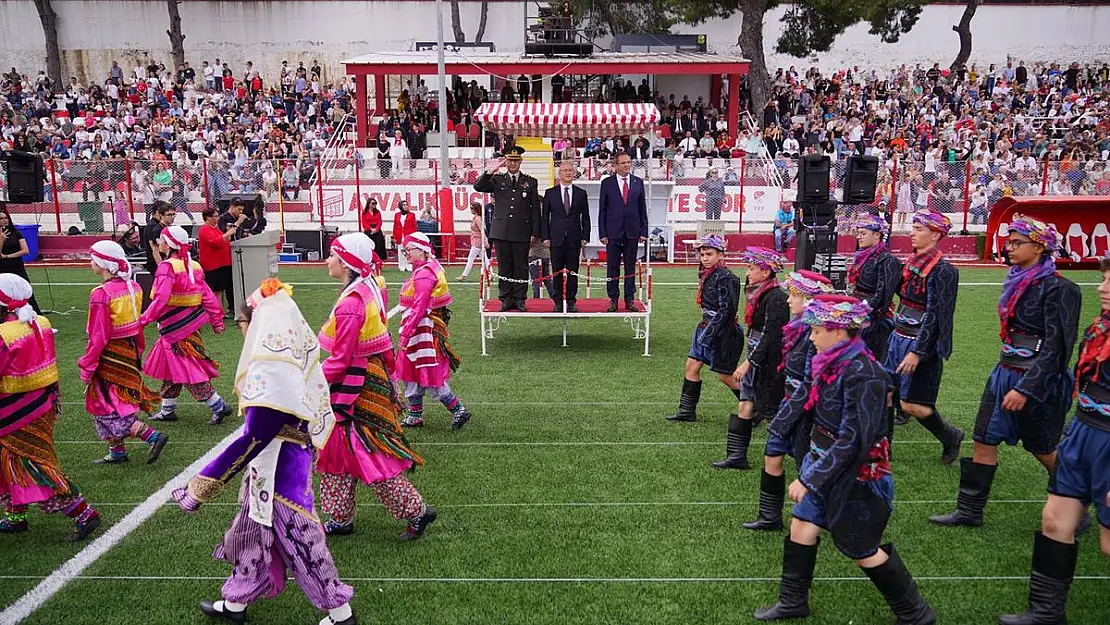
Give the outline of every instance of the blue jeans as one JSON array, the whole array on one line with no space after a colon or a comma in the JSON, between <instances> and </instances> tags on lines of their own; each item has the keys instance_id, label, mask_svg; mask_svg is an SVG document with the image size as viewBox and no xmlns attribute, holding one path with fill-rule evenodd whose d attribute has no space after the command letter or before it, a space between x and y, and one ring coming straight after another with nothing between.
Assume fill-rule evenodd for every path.
<instances>
[{"instance_id":1,"label":"blue jeans","mask_svg":"<svg viewBox=\"0 0 1110 625\"><path fill-rule=\"evenodd\" d=\"M775 228L774 233L775 251L782 252L785 247L788 247L792 244L796 237L796 231L792 228Z\"/></svg>"}]
</instances>

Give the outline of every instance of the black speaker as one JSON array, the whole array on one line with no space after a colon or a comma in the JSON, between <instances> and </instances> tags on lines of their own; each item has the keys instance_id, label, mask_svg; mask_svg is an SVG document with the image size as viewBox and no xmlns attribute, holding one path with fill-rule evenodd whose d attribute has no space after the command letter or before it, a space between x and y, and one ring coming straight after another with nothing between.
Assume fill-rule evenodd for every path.
<instances>
[{"instance_id":1,"label":"black speaker","mask_svg":"<svg viewBox=\"0 0 1110 625\"><path fill-rule=\"evenodd\" d=\"M8 203L21 204L44 202L44 167L41 158L34 154L18 151L6 152L4 157L7 163L8 183Z\"/></svg>"},{"instance_id":2,"label":"black speaker","mask_svg":"<svg viewBox=\"0 0 1110 625\"><path fill-rule=\"evenodd\" d=\"M830 163L829 156L811 155L804 155L799 162L798 181L798 195L797 199L798 203L815 204L822 204L829 201Z\"/></svg>"},{"instance_id":3,"label":"black speaker","mask_svg":"<svg viewBox=\"0 0 1110 625\"><path fill-rule=\"evenodd\" d=\"M869 204L875 202L879 162L877 157L869 155L862 156L849 156L843 188L843 203L848 204Z\"/></svg>"},{"instance_id":4,"label":"black speaker","mask_svg":"<svg viewBox=\"0 0 1110 625\"><path fill-rule=\"evenodd\" d=\"M795 263L795 270L813 270L817 254L835 254L837 245L837 234L834 227L827 227L823 226L813 227L803 225L797 236Z\"/></svg>"},{"instance_id":5,"label":"black speaker","mask_svg":"<svg viewBox=\"0 0 1110 625\"><path fill-rule=\"evenodd\" d=\"M835 200L829 200L823 203L809 204L795 203L796 213L799 217L801 224L812 227L815 226L827 226L835 223L838 204Z\"/></svg>"}]
</instances>

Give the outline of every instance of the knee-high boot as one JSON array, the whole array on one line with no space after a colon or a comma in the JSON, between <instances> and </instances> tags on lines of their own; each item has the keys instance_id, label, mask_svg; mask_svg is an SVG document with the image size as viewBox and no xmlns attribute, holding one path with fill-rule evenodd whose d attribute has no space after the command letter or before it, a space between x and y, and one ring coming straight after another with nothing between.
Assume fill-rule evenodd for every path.
<instances>
[{"instance_id":1,"label":"knee-high boot","mask_svg":"<svg viewBox=\"0 0 1110 625\"><path fill-rule=\"evenodd\" d=\"M948 526L981 526L983 522L983 512L988 500L997 466L977 463L971 458L963 458L960 465L961 471L956 510L949 514L930 517L930 521L936 524Z\"/></svg>"},{"instance_id":2,"label":"knee-high boot","mask_svg":"<svg viewBox=\"0 0 1110 625\"><path fill-rule=\"evenodd\" d=\"M897 618L895 625L936 625L936 615L920 594L915 582L892 544L888 544L880 546L889 556L888 560L878 567L863 569L872 582L879 590Z\"/></svg>"},{"instance_id":3,"label":"knee-high boot","mask_svg":"<svg viewBox=\"0 0 1110 625\"><path fill-rule=\"evenodd\" d=\"M941 462L946 465L951 464L959 457L960 447L965 435L963 431L945 421L938 411L934 408L932 413L928 417L920 419L920 423L942 443L942 451Z\"/></svg>"},{"instance_id":4,"label":"knee-high boot","mask_svg":"<svg viewBox=\"0 0 1110 625\"><path fill-rule=\"evenodd\" d=\"M678 412L665 418L668 420L690 422L696 421L696 408L700 398L702 383L701 381L691 381L684 378L680 399Z\"/></svg>"},{"instance_id":5,"label":"knee-high boot","mask_svg":"<svg viewBox=\"0 0 1110 625\"><path fill-rule=\"evenodd\" d=\"M1038 531L1035 536L1027 611L1021 614L1000 616L999 625L1066 625L1066 603L1076 564L1078 549L1078 543L1067 544L1058 542Z\"/></svg>"},{"instance_id":6,"label":"knee-high boot","mask_svg":"<svg viewBox=\"0 0 1110 625\"><path fill-rule=\"evenodd\" d=\"M782 573L780 583L779 599L774 605L760 608L752 615L756 620L769 621L784 619L803 618L809 616L810 612L808 601L810 588L812 584L818 548L818 544L804 545L793 542L788 535L784 540Z\"/></svg>"},{"instance_id":7,"label":"knee-high boot","mask_svg":"<svg viewBox=\"0 0 1110 625\"><path fill-rule=\"evenodd\" d=\"M784 502L785 488L785 475L771 475L764 470L761 475L761 480L758 513L758 517L755 521L741 524L745 529L760 530L781 530L783 526L782 507Z\"/></svg>"},{"instance_id":8,"label":"knee-high boot","mask_svg":"<svg viewBox=\"0 0 1110 625\"><path fill-rule=\"evenodd\" d=\"M721 469L736 469L745 470L750 468L747 457L748 449L751 440L753 424L751 420L742 419L734 415L730 415L727 435L726 450L727 455L724 460L712 463L713 467Z\"/></svg>"}]
</instances>

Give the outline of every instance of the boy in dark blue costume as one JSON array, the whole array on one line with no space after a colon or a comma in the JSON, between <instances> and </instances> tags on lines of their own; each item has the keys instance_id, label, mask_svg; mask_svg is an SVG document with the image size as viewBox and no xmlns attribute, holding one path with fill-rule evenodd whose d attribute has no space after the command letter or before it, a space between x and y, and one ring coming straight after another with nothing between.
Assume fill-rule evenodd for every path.
<instances>
[{"instance_id":1,"label":"boy in dark blue costume","mask_svg":"<svg viewBox=\"0 0 1110 625\"><path fill-rule=\"evenodd\" d=\"M739 384L733 380L732 374L742 354L744 343L744 336L737 319L741 281L725 264L725 241L720 235L707 235L695 243L701 262L699 269L699 286L696 301L702 312L701 320L695 330L686 362L684 379L678 412L666 418L670 421L696 421L696 409L701 392L700 370L707 364L734 393L738 394Z\"/></svg>"},{"instance_id":2,"label":"boy in dark blue costume","mask_svg":"<svg viewBox=\"0 0 1110 625\"><path fill-rule=\"evenodd\" d=\"M781 401L784 377L779 368L784 327L790 318L786 294L780 289L777 274L783 270L784 258L778 253L765 247L747 247L742 260L747 269L744 322L748 332L747 340L748 352L747 359L737 367L733 378L739 382L737 415L730 415L729 420L725 459L712 463L715 468L745 470L750 468L747 456L753 427L756 422L773 418Z\"/></svg>"},{"instance_id":3,"label":"boy in dark blue costume","mask_svg":"<svg viewBox=\"0 0 1110 625\"><path fill-rule=\"evenodd\" d=\"M778 603L755 611L754 618L764 621L807 617L810 613L809 598L821 530L827 530L839 552L855 561L878 588L896 616L898 625L934 625L937 617L918 592L916 585L893 545L881 541L892 510L894 484L890 469L885 404L891 377L874 359L859 336L871 311L867 303L845 295L819 295L807 306L802 319L811 326L811 339L817 352L811 363L811 382L803 408L813 410L812 442L795 481L787 489L794 506L789 536L784 541L783 567ZM786 438L790 433L784 420L775 419L769 428L772 434Z\"/></svg>"},{"instance_id":4,"label":"boy in dark blue costume","mask_svg":"<svg viewBox=\"0 0 1110 625\"><path fill-rule=\"evenodd\" d=\"M914 214L911 238L915 251L904 267L898 292L900 303L894 318L894 331L891 335L884 365L887 370L899 376L898 398L901 410L915 418L942 443L941 463L950 464L958 458L964 433L944 420L936 408L941 382L944 361L951 356L954 314L958 287L958 271L943 256L938 246L940 241L951 229L951 221L941 213L922 211Z\"/></svg>"},{"instance_id":5,"label":"boy in dark blue costume","mask_svg":"<svg viewBox=\"0 0 1110 625\"><path fill-rule=\"evenodd\" d=\"M756 530L782 530L782 510L785 492L784 456L791 455L799 466L809 447L809 436L812 422L803 406L808 388L810 365L815 349L809 338L811 328L800 318L807 304L818 295L832 292L833 286L828 278L818 273L803 270L789 273L782 282L782 288L787 294L787 302L793 319L784 327L782 343L782 358L778 369L785 375L784 396L774 420L785 419L790 423L781 428L794 434L785 438L770 433L765 445L764 466L761 479L757 521L742 524L744 528ZM791 396L799 395L799 400L791 403Z\"/></svg>"},{"instance_id":6,"label":"boy in dark blue costume","mask_svg":"<svg viewBox=\"0 0 1110 625\"><path fill-rule=\"evenodd\" d=\"M856 221L858 250L855 254L853 263L848 272L848 280L854 297L868 302L872 310L872 317L868 326L861 333L861 337L879 363L885 360L890 335L894 329L892 309L893 299L898 290L902 275L902 264L890 251L883 237L887 226L881 216L868 214L862 216Z\"/></svg>"},{"instance_id":7,"label":"boy in dark blue costume","mask_svg":"<svg viewBox=\"0 0 1110 625\"><path fill-rule=\"evenodd\" d=\"M1007 247L1012 265L1005 280L998 308L1001 327L1002 352L983 392L975 426L973 457L961 459L957 509L950 514L930 517L933 523L950 526L980 526L983 522L983 513L997 469L999 444L1017 445L1018 441L1052 473L1056 464L1056 450L1070 403L1073 384L1069 363L1077 336L1082 295L1075 284L1057 273L1053 256L1061 240L1055 229L1038 220L1015 213L1010 224Z\"/></svg>"},{"instance_id":8,"label":"boy in dark blue costume","mask_svg":"<svg viewBox=\"0 0 1110 625\"><path fill-rule=\"evenodd\" d=\"M1084 334L1075 371L1077 411L1056 451L1056 470L1049 484L1049 495L1042 514L1042 529L1035 534L1027 612L999 617L1000 625L1048 625L1066 622L1067 597L1075 572L1078 549L1074 536L1088 505L1095 503L1100 529L1100 545L1103 553L1110 557L1110 366L1105 366L1110 357L1110 257L1101 261L1102 280L1098 290L1101 312Z\"/></svg>"}]
</instances>

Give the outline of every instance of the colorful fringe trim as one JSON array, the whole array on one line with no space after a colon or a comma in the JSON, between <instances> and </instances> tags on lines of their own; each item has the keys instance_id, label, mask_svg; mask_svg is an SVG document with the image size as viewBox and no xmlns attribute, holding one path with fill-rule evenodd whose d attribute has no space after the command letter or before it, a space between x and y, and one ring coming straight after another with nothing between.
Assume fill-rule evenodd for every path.
<instances>
[{"instance_id":1,"label":"colorful fringe trim","mask_svg":"<svg viewBox=\"0 0 1110 625\"><path fill-rule=\"evenodd\" d=\"M118 397L127 404L139 407L143 411L149 414L153 411L153 404L160 400L160 396L145 386L142 374L139 349L135 338L109 340L101 355L97 368L88 391L98 393L107 401L110 390L114 388Z\"/></svg>"},{"instance_id":2,"label":"colorful fringe trim","mask_svg":"<svg viewBox=\"0 0 1110 625\"><path fill-rule=\"evenodd\" d=\"M198 361L211 363L216 369L220 369L220 363L207 354L203 340L198 329L197 331L172 345L172 351L180 357L190 358Z\"/></svg>"},{"instance_id":3,"label":"colorful fringe trim","mask_svg":"<svg viewBox=\"0 0 1110 625\"><path fill-rule=\"evenodd\" d=\"M435 342L437 357L445 360L448 364L451 372L457 371L461 364L461 359L454 351L449 342L449 335L447 323L448 314L443 312L443 309L436 309L430 315L433 325L432 331Z\"/></svg>"},{"instance_id":4,"label":"colorful fringe trim","mask_svg":"<svg viewBox=\"0 0 1110 625\"><path fill-rule=\"evenodd\" d=\"M53 430L56 417L55 411L51 411L20 429L0 439L0 479L10 484L17 484L24 487L37 486L53 489L58 496L79 494L79 490L64 474L57 459L53 441Z\"/></svg>"},{"instance_id":5,"label":"colorful fringe trim","mask_svg":"<svg viewBox=\"0 0 1110 625\"><path fill-rule=\"evenodd\" d=\"M368 449L373 449L397 458L410 460L417 465L423 465L424 461L408 444L398 418L404 409L398 397L394 386L381 355L373 355L368 360L363 385L355 402L352 420L344 422Z\"/></svg>"}]
</instances>

